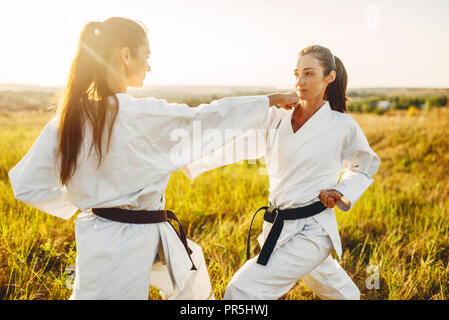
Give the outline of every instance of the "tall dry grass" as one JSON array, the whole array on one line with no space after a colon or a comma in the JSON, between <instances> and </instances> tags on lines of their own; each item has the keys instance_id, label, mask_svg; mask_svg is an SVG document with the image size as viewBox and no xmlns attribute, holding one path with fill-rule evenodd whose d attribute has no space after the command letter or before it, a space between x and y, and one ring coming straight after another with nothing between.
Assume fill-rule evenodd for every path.
<instances>
[{"instance_id":1,"label":"tall dry grass","mask_svg":"<svg viewBox=\"0 0 449 320\"><path fill-rule=\"evenodd\" d=\"M447 299L449 294L449 269L448 262L449 240L449 174L449 110L443 108L426 112L420 111L413 117L408 117L405 112L390 112L383 115L353 115L364 131L372 147L382 160L379 172L374 176L375 182L348 213L336 210L344 250L341 264L360 288L363 299ZM74 218L67 221L49 216L15 200L6 174L27 151L51 115L44 113L27 113L12 112L0 114L0 236L0 299L66 299L70 294L65 267L75 263L76 250L74 242ZM216 299L221 299L232 276L245 261L245 238L253 210L266 203L268 195L268 178L259 173L259 167L252 164L235 164L203 174L191 183L180 171L172 175L166 193L167 207L176 212L188 231L188 236L203 247ZM292 290L281 299L317 299L312 291L299 280ZM379 271L379 289L370 288L368 266L376 266ZM263 220L258 218L252 230L260 230ZM150 298L158 299L157 290L151 289ZM253 232L252 242L256 242L257 232Z\"/></svg>"}]
</instances>

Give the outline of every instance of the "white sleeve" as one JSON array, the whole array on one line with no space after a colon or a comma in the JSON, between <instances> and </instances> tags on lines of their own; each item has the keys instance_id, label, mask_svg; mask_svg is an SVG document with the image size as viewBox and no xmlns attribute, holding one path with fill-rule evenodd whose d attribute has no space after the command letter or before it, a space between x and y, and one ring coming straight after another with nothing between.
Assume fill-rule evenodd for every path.
<instances>
[{"instance_id":1,"label":"white sleeve","mask_svg":"<svg viewBox=\"0 0 449 320\"><path fill-rule=\"evenodd\" d=\"M380 164L380 160L376 153L371 148L362 130L355 120L351 119L352 125L349 133L344 143L342 151L342 158L344 170L339 183L333 188L343 194L343 198L337 202L337 206L343 211L347 211L351 208L374 181L372 177L378 170Z\"/></svg>"},{"instance_id":2,"label":"white sleeve","mask_svg":"<svg viewBox=\"0 0 449 320\"><path fill-rule=\"evenodd\" d=\"M269 100L267 96L248 96L244 97L232 97L219 99L208 104L202 104L197 107L193 108L180 104L167 104L164 108L171 111L170 124L165 125L158 137L159 143L168 156L166 160L171 166L171 171L177 170L195 162L212 153L223 146L232 146L237 140L241 141L242 137L252 137L251 129L260 127L267 120L269 112Z\"/></svg>"},{"instance_id":3,"label":"white sleeve","mask_svg":"<svg viewBox=\"0 0 449 320\"><path fill-rule=\"evenodd\" d=\"M279 117L279 113L283 111L279 110L275 107L271 107L267 118L262 122L250 128L243 135L237 135L223 146L182 168L182 170L189 179L193 180L201 174L207 171L244 160L251 160L260 158L265 155L267 146L267 141L269 134L269 129L272 123Z\"/></svg>"},{"instance_id":4,"label":"white sleeve","mask_svg":"<svg viewBox=\"0 0 449 320\"><path fill-rule=\"evenodd\" d=\"M79 209L71 204L64 189L60 186L56 163L57 141L57 135L56 120L54 117L46 126L31 148L15 167L9 171L9 177L14 195L16 199L47 213L65 219L69 219Z\"/></svg>"}]
</instances>

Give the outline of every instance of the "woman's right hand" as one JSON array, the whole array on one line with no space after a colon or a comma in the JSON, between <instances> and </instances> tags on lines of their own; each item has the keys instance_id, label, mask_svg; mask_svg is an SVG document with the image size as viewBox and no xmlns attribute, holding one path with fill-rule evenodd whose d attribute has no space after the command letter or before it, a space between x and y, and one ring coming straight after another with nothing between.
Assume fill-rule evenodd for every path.
<instances>
[{"instance_id":1,"label":"woman's right hand","mask_svg":"<svg viewBox=\"0 0 449 320\"><path fill-rule=\"evenodd\" d=\"M343 196L340 192L334 189L328 189L326 190L321 190L319 196L320 201L327 207L332 209Z\"/></svg>"},{"instance_id":2,"label":"woman's right hand","mask_svg":"<svg viewBox=\"0 0 449 320\"><path fill-rule=\"evenodd\" d=\"M270 106L275 105L277 105L283 108L290 109L294 106L296 106L299 101L299 98L296 93L275 93L277 94L272 94L268 95L270 102Z\"/></svg>"}]
</instances>

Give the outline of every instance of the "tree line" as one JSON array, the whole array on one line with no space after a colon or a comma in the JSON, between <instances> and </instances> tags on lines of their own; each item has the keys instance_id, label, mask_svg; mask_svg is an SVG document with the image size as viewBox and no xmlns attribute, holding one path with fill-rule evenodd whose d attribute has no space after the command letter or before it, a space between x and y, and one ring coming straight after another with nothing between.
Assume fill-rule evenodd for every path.
<instances>
[{"instance_id":1,"label":"tree line","mask_svg":"<svg viewBox=\"0 0 449 320\"><path fill-rule=\"evenodd\" d=\"M370 113L376 113L381 114L389 110L407 110L412 107L417 109L430 110L431 108L435 108L449 106L448 96L415 97L393 96L395 97L375 97L359 101L348 101L347 108L349 112Z\"/></svg>"}]
</instances>

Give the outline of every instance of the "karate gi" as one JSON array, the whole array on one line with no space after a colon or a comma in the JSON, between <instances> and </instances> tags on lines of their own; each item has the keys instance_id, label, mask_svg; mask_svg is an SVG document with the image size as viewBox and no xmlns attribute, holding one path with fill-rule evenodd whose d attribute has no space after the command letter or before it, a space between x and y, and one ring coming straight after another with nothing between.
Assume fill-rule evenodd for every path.
<instances>
[{"instance_id":1,"label":"karate gi","mask_svg":"<svg viewBox=\"0 0 449 320\"><path fill-rule=\"evenodd\" d=\"M193 179L205 171L245 159L255 159L264 156L269 177L269 202L275 207L282 209L301 207L319 201L319 191L326 189L336 189L345 197L336 204L341 210L348 211L374 181L371 176L377 172L380 160L370 147L366 138L356 121L349 115L332 110L327 100L306 123L295 133L292 128L291 121L294 110L271 108L268 120L260 127L255 128L232 142L187 166L183 170L188 177ZM313 217L284 222L284 227L266 267L256 263L257 257L248 260L232 279L226 291L224 299L277 299L287 292L300 277L322 299L359 299L361 293L347 274L330 254L333 248L341 260L342 248L334 209L328 208ZM257 239L262 246L273 224L264 221L263 231Z\"/></svg>"},{"instance_id":2,"label":"karate gi","mask_svg":"<svg viewBox=\"0 0 449 320\"><path fill-rule=\"evenodd\" d=\"M90 150L92 135L90 126L86 124L84 139L79 155L77 169L66 187L61 187L59 180L59 162L57 158L57 118L51 119L30 150L8 174L16 198L44 212L68 220L79 208L82 212L76 217L75 228L77 250L75 278L71 299L148 299L150 283L161 290L162 297L166 299L204 299L213 298L208 272L201 248L192 241L188 240L196 270L191 270L192 265L186 250L174 229L166 222L154 224L133 224L116 222L99 217L90 212L90 208L116 207L131 210L162 210L165 205L164 193L171 173L237 138L223 135L224 140L205 141L200 129L210 129L221 134L228 129L245 131L266 122L269 112L269 98L265 96L223 98L210 104L191 108L183 104L172 104L153 98L134 99L131 95L118 93L119 110L112 132L109 151L105 154L99 169L96 153Z\"/></svg>"}]
</instances>

